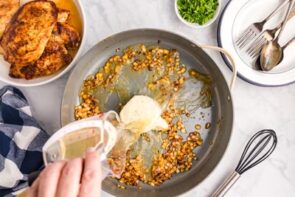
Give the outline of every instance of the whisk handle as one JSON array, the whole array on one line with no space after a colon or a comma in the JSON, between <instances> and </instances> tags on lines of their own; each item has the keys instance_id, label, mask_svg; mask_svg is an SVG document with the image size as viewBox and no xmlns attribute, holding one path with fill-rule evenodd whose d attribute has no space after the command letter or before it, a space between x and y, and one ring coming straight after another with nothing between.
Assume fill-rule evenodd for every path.
<instances>
[{"instance_id":1,"label":"whisk handle","mask_svg":"<svg viewBox=\"0 0 295 197\"><path fill-rule=\"evenodd\" d=\"M235 183L240 177L240 174L237 172L235 171L226 179L225 180L215 191L211 196L212 197L223 197L227 192Z\"/></svg>"}]
</instances>

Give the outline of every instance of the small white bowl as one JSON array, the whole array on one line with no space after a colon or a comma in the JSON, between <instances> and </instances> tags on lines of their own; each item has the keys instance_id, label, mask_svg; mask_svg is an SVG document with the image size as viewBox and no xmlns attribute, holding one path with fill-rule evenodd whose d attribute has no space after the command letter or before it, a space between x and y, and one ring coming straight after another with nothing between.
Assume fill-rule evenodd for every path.
<instances>
[{"instance_id":1,"label":"small white bowl","mask_svg":"<svg viewBox=\"0 0 295 197\"><path fill-rule=\"evenodd\" d=\"M43 77L38 78L30 80L20 79L11 78L9 75L10 64L4 60L3 55L0 55L0 80L6 83L14 86L23 87L31 87L44 85L53 81L59 78L72 69L81 55L85 44L86 36L86 19L85 12L82 5L79 0L73 0L78 10L82 24L82 29L81 42L78 50L75 56L70 64L65 67L65 68L54 74L49 76ZM26 0L23 2L27 2Z\"/></svg>"},{"instance_id":2,"label":"small white bowl","mask_svg":"<svg viewBox=\"0 0 295 197\"><path fill-rule=\"evenodd\" d=\"M220 12L221 8L221 0L218 0L218 6L216 11L215 16L206 23L204 25L200 25L196 23L192 23L187 21L183 18L182 17L179 12L177 2L179 0L175 0L175 12L178 18L185 24L191 27L198 29L204 28L210 26L217 18Z\"/></svg>"}]
</instances>

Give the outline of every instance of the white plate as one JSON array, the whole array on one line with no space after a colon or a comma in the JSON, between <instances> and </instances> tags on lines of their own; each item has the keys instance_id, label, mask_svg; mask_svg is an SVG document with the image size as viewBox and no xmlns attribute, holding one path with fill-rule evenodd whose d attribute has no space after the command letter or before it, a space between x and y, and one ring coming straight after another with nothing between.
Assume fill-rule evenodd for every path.
<instances>
[{"instance_id":1,"label":"white plate","mask_svg":"<svg viewBox=\"0 0 295 197\"><path fill-rule=\"evenodd\" d=\"M238 75L247 81L254 84L264 86L279 86L289 84L295 82L295 58L294 54L295 46L295 42L290 45L284 52L284 61L270 72L263 72L255 69L246 59L242 59L240 54L234 45L234 41L249 25L258 21L261 21L269 15L277 6L286 0L232 0L225 9L220 20L218 31L218 42L219 46L225 48L231 53L237 64ZM282 39L280 39L280 44L284 45L290 39L295 36L295 16L288 23L285 30L282 35ZM266 27L273 27L277 25L284 14L280 13L269 22ZM227 58L223 56L224 59L228 66L230 66Z\"/></svg>"},{"instance_id":2,"label":"white plate","mask_svg":"<svg viewBox=\"0 0 295 197\"><path fill-rule=\"evenodd\" d=\"M43 85L51 82L59 78L72 69L76 63L78 59L82 54L85 43L86 37L86 23L85 12L83 9L82 5L79 0L73 0L77 7L82 21L82 29L81 42L79 48L79 49L76 54L71 63L63 69L56 73L52 75L35 79L30 80L20 79L11 78L9 75L9 71L10 65L7 61L4 60L3 55L0 55L0 80L6 83L14 86L25 87L30 87ZM21 0L21 4L27 3L28 2L32 0Z\"/></svg>"}]
</instances>

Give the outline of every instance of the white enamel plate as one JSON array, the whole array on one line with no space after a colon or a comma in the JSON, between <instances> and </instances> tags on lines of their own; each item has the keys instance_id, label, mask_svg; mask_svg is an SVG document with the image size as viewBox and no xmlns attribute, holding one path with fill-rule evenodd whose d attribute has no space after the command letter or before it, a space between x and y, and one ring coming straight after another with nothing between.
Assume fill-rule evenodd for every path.
<instances>
[{"instance_id":1,"label":"white enamel plate","mask_svg":"<svg viewBox=\"0 0 295 197\"><path fill-rule=\"evenodd\" d=\"M295 82L295 57L294 53L295 47L295 41L284 50L284 59L279 65L269 72L264 72L257 69L241 55L239 50L235 46L234 42L248 26L253 23L261 21L265 18L277 7L286 0L231 0L223 12L219 25L218 32L218 42L219 46L225 48L231 53L237 64L238 76L253 84L263 86L281 86ZM285 29L282 33L281 39L279 41L282 46L285 44L295 36L295 17L293 17L288 23ZM271 29L277 26L284 15L284 11L287 7L286 5L285 8L266 24L266 28ZM223 57L228 66L230 67L229 60L225 57Z\"/></svg>"}]
</instances>

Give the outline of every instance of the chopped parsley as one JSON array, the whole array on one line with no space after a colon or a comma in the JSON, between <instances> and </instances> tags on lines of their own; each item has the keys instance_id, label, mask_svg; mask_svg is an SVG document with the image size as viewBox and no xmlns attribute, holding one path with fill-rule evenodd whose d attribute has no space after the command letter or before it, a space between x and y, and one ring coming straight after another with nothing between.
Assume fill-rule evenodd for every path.
<instances>
[{"instance_id":1,"label":"chopped parsley","mask_svg":"<svg viewBox=\"0 0 295 197\"><path fill-rule=\"evenodd\" d=\"M204 25L205 24L211 19L215 16L218 5L219 5L218 0L177 0L177 5L179 13L180 14L182 18L191 23L196 23L200 25Z\"/></svg>"}]
</instances>

